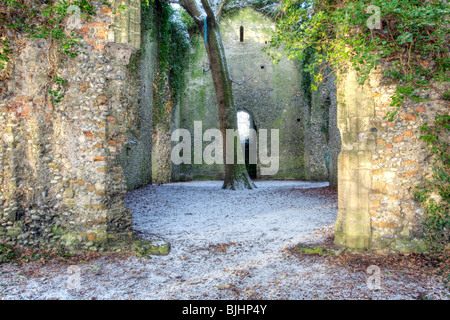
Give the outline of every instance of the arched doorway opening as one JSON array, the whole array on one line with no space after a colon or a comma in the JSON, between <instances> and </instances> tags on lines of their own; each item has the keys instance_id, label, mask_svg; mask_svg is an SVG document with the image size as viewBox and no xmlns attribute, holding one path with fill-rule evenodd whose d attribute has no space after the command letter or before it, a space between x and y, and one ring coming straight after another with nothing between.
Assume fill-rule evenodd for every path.
<instances>
[{"instance_id":1,"label":"arched doorway opening","mask_svg":"<svg viewBox=\"0 0 450 320\"><path fill-rule=\"evenodd\" d=\"M244 110L239 110L237 113L237 118L239 134L240 140L243 147L246 168L250 178L254 179L257 178L257 166L255 161L250 161L250 152L251 142L255 141L256 144L256 128L254 120L250 113Z\"/></svg>"}]
</instances>

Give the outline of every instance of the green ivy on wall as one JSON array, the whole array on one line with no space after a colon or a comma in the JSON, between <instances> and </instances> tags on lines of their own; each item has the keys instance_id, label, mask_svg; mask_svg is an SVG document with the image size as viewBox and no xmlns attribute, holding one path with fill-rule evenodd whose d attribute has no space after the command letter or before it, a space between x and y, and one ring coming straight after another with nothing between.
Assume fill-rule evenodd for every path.
<instances>
[{"instance_id":1,"label":"green ivy on wall","mask_svg":"<svg viewBox=\"0 0 450 320\"><path fill-rule=\"evenodd\" d=\"M426 142L429 149L431 150L433 159L432 176L426 179L423 184L416 188L414 195L416 200L423 203L426 214L424 224L425 233L428 246L431 252L436 253L440 253L444 251L450 240L450 152L449 145L450 123L450 114L443 115L437 114L433 124L425 123L421 128L422 135L419 137Z\"/></svg>"},{"instance_id":2,"label":"green ivy on wall","mask_svg":"<svg viewBox=\"0 0 450 320\"><path fill-rule=\"evenodd\" d=\"M167 1L161 0L156 0L152 1L144 0L142 3L142 11L144 19L144 28L151 31L153 37L157 42L158 49L157 53L158 59L158 67L153 86L154 98L154 103L153 124L167 124L170 118L173 105L177 103L183 87L184 81L184 71L188 64L188 51L190 47L189 39L188 28L182 17Z\"/></svg>"},{"instance_id":3,"label":"green ivy on wall","mask_svg":"<svg viewBox=\"0 0 450 320\"><path fill-rule=\"evenodd\" d=\"M91 19L95 14L94 8L89 0L66 1L67 0L45 1L15 0L0 0L0 80L6 79L10 76L11 68L5 68L14 54L18 52L23 44L22 39L43 39L50 40L51 48L48 52L53 52L55 47L58 54L49 54L50 71L48 75L52 83L49 83L47 92L51 100L54 104L61 102L64 97L64 89L67 85L67 81L57 76L58 65L61 57L73 58L82 53L81 48L81 37L68 27L68 19L75 15L75 19L79 19L79 22Z\"/></svg>"},{"instance_id":4,"label":"green ivy on wall","mask_svg":"<svg viewBox=\"0 0 450 320\"><path fill-rule=\"evenodd\" d=\"M80 19L89 19L95 15L94 8L89 0L68 1L64 0L39 2L35 1L21 0L0 0L0 18L1 24L0 31L3 35L0 39L0 70L3 69L13 53L12 44L13 39L9 39L8 34L20 34L27 38L46 39L57 41L58 47L58 52L66 55L70 57L74 57L80 54L80 37L73 31L67 30L66 26L67 18L73 14L69 9L70 6L77 6L80 10Z\"/></svg>"},{"instance_id":5,"label":"green ivy on wall","mask_svg":"<svg viewBox=\"0 0 450 320\"><path fill-rule=\"evenodd\" d=\"M307 49L313 48L315 52L314 57L305 66L313 78L312 86L315 90L318 83L323 80L325 67L330 66L336 70L349 61L358 73L361 85L366 81L371 70L385 62L390 62L390 68L385 73L398 81L397 89L392 98L392 106L399 107L405 99L420 101L427 99L425 95L419 95L421 91L428 91L433 86L432 81L442 82L450 80L449 75L450 62L448 46L449 35L448 22L445 18L450 13L449 4L439 0L340 0L336 1L326 0L284 0L281 6L282 15L278 20L276 33L271 42L272 47L284 46L290 57L300 60L308 53ZM368 10L369 6L375 6L379 9L381 29L369 28L368 23L373 22L373 11ZM398 109L388 114L390 120L395 119Z\"/></svg>"},{"instance_id":6,"label":"green ivy on wall","mask_svg":"<svg viewBox=\"0 0 450 320\"><path fill-rule=\"evenodd\" d=\"M409 101L420 102L430 99L427 91L432 89L444 99L449 100L450 90L442 92L434 85L450 81L449 73L450 67L448 18L450 11L448 2L439 0L284 0L281 4L281 14L277 22L277 30L269 46L273 48L284 47L289 57L302 61L304 71L311 75L311 88L317 90L318 84L323 81L327 68L337 71L349 63L357 71L359 83L364 84L372 70L381 65L385 68L385 75L398 83L391 100L392 110L385 116L388 121L396 120L401 106ZM422 128L422 140L426 141L433 155L433 177L426 180L415 194L416 199L424 203L425 217L424 225L430 251L439 253L448 245L450 224L449 219L449 128L449 116L447 112L437 114L433 124L425 124Z\"/></svg>"}]
</instances>

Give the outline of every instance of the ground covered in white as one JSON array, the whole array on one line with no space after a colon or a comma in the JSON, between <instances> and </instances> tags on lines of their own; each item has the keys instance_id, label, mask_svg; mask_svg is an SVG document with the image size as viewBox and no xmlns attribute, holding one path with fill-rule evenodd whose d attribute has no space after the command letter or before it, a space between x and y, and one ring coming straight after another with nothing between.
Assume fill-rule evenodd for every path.
<instances>
[{"instance_id":1,"label":"ground covered in white","mask_svg":"<svg viewBox=\"0 0 450 320\"><path fill-rule=\"evenodd\" d=\"M5 299L420 299L424 298L445 299L447 292L444 286L433 277L418 278L405 272L381 269L381 288L373 290L368 289L366 267L349 267L333 264L329 260L306 257L300 258L287 249L299 243L317 243L332 235L337 212L337 197L335 192L328 187L328 183L293 181L256 181L257 189L240 191L221 190L222 181L205 181L153 185L130 192L125 203L132 210L135 229L141 238L148 239L160 238L171 243L171 253L166 256L154 256L149 259L132 257L123 258L107 255L77 265L80 269L79 288L69 289L68 284L77 284L74 273L67 272L69 265L42 265L37 272L27 272L28 265L0 264L0 298Z\"/></svg>"}]
</instances>

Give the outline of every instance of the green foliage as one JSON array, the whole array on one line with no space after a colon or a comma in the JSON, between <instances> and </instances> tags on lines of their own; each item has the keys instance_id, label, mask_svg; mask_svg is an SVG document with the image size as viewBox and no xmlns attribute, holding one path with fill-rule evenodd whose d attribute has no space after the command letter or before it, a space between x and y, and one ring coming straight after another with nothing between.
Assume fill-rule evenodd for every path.
<instances>
[{"instance_id":1,"label":"green foliage","mask_svg":"<svg viewBox=\"0 0 450 320\"><path fill-rule=\"evenodd\" d=\"M174 10L170 4L163 0L155 0L154 3L143 3L143 15L147 21L146 28L150 28L153 37L157 40L158 46L158 67L154 82L154 108L153 119L154 125L161 124L167 124L171 114L173 104L175 104L181 93L184 81L184 71L188 63L188 58L187 54L190 47L188 30L188 26L183 21L185 20L178 11Z\"/></svg>"},{"instance_id":2,"label":"green foliage","mask_svg":"<svg viewBox=\"0 0 450 320\"><path fill-rule=\"evenodd\" d=\"M426 216L423 223L425 230L426 239L428 248L431 253L440 253L444 252L450 240L449 234L450 224L450 216L448 212L450 206L440 203L433 201L429 201L424 207Z\"/></svg>"},{"instance_id":3,"label":"green foliage","mask_svg":"<svg viewBox=\"0 0 450 320\"><path fill-rule=\"evenodd\" d=\"M450 159L449 146L450 120L450 115L446 114L437 114L433 125L425 123L421 128L421 132L424 134L419 137L426 142L433 155L433 159L432 168L433 172L432 177L426 180L420 187L416 188L414 195L417 201L423 202L425 214L424 225L425 233L428 246L431 252L436 253L442 253L450 241Z\"/></svg>"},{"instance_id":4,"label":"green foliage","mask_svg":"<svg viewBox=\"0 0 450 320\"><path fill-rule=\"evenodd\" d=\"M228 0L224 7L223 11L230 12L237 11L245 7L251 7L258 11L262 12L267 16L274 18L279 14L279 0Z\"/></svg>"},{"instance_id":5,"label":"green foliage","mask_svg":"<svg viewBox=\"0 0 450 320\"><path fill-rule=\"evenodd\" d=\"M61 102L64 97L64 89L67 85L67 81L66 80L59 77L55 77L54 82L53 89L48 90L48 92L51 98L50 99L54 104Z\"/></svg>"},{"instance_id":6,"label":"green foliage","mask_svg":"<svg viewBox=\"0 0 450 320\"><path fill-rule=\"evenodd\" d=\"M414 196L414 200L420 202L424 202L428 199L430 195L429 190L428 190L423 186L419 186L421 187L416 187L416 188L413 195Z\"/></svg>"},{"instance_id":7,"label":"green foliage","mask_svg":"<svg viewBox=\"0 0 450 320\"><path fill-rule=\"evenodd\" d=\"M199 30L195 22L191 16L184 10L179 10L181 22L185 24L188 30L191 34L194 33L199 32Z\"/></svg>"},{"instance_id":8,"label":"green foliage","mask_svg":"<svg viewBox=\"0 0 450 320\"><path fill-rule=\"evenodd\" d=\"M79 49L81 38L74 32L66 29L66 24L67 18L73 13L68 10L69 6L74 5L80 7L81 19L90 19L95 13L90 0L68 1L64 0L40 2L24 0L0 0L0 19L2 27L0 31L5 34L22 34L27 38L46 39L54 40L58 44L59 52L71 57L75 57L81 53ZM11 48L11 40L3 36L0 40L0 45L2 49L0 52L0 70L4 68L5 64L13 52Z\"/></svg>"},{"instance_id":9,"label":"green foliage","mask_svg":"<svg viewBox=\"0 0 450 320\"><path fill-rule=\"evenodd\" d=\"M103 1L102 4L102 5L110 7L112 10L112 14L114 15L118 15L125 14L129 9L127 5L125 4L126 0L118 0L120 1L109 0L112 2L107 1ZM148 5L148 0L142 0L143 3L147 3Z\"/></svg>"},{"instance_id":10,"label":"green foliage","mask_svg":"<svg viewBox=\"0 0 450 320\"><path fill-rule=\"evenodd\" d=\"M34 261L39 261L42 263L53 259L57 259L65 261L73 256L66 249L61 246L55 249L34 249L20 248L16 246L5 244L0 244L0 264L4 263L8 263L23 264Z\"/></svg>"},{"instance_id":11,"label":"green foliage","mask_svg":"<svg viewBox=\"0 0 450 320\"><path fill-rule=\"evenodd\" d=\"M281 9L284 15L278 20L276 33L271 42L271 47L285 47L290 58L303 60L309 49L314 49L314 56L306 66L306 70L311 73L314 80L311 87L315 88L323 79L325 67L330 66L337 70L349 62L358 73L359 83L364 83L367 79L370 71L382 63L390 61L390 67L386 74L398 80L399 84L392 98L392 106L398 107L407 99L418 101L424 100L420 93L429 89L431 80L438 81L449 81L448 73L450 64L448 42L449 31L445 17L449 15L449 5L441 0L357 0L353 1L347 0L332 1L328 0L284 0ZM365 12L370 4L380 7L381 29L368 29L367 23L372 14ZM394 111L386 116L392 121L398 112Z\"/></svg>"},{"instance_id":12,"label":"green foliage","mask_svg":"<svg viewBox=\"0 0 450 320\"><path fill-rule=\"evenodd\" d=\"M16 258L17 254L17 253L12 246L4 244L0 244L0 264L3 263L7 263L11 262Z\"/></svg>"},{"instance_id":13,"label":"green foliage","mask_svg":"<svg viewBox=\"0 0 450 320\"><path fill-rule=\"evenodd\" d=\"M2 45L2 49L0 52L0 71L4 68L5 64L10 60L10 56L13 52L14 51L10 50L10 41L9 41L5 39L0 39L0 44Z\"/></svg>"},{"instance_id":14,"label":"green foliage","mask_svg":"<svg viewBox=\"0 0 450 320\"><path fill-rule=\"evenodd\" d=\"M443 98L446 100L450 100L450 89L448 90L447 91L443 93Z\"/></svg>"},{"instance_id":15,"label":"green foliage","mask_svg":"<svg viewBox=\"0 0 450 320\"><path fill-rule=\"evenodd\" d=\"M314 50L311 48L306 48L304 52L304 56L302 62L301 60L302 80L301 85L305 102L306 105L310 106L312 102L312 82L313 80L311 74L307 69L308 67L311 63L314 56Z\"/></svg>"},{"instance_id":16,"label":"green foliage","mask_svg":"<svg viewBox=\"0 0 450 320\"><path fill-rule=\"evenodd\" d=\"M426 123L421 127L421 132L423 133L420 137L420 139L424 140L433 154L433 162L432 166L433 170L433 189L437 191L442 199L446 201L450 201L450 162L449 143L450 119L450 115L446 114L437 114L433 125Z\"/></svg>"},{"instance_id":17,"label":"green foliage","mask_svg":"<svg viewBox=\"0 0 450 320\"><path fill-rule=\"evenodd\" d=\"M448 17L450 12L448 2L438 0L285 0L281 4L282 15L277 22L277 29L268 49L284 47L289 57L302 61L303 70L311 75L311 88L316 89L325 76L327 68L336 71L351 65L357 72L360 85L366 82L371 71L381 65L387 69L384 74L399 83L391 100L391 106L396 107L385 116L390 121L394 121L406 100L420 102L428 100L428 92L432 87L437 93L441 92L432 84L449 81L450 62L448 43L449 38ZM426 142L433 155L432 177L426 180L414 193L415 199L423 203L426 215L424 223L425 234L431 252L441 252L449 242L449 181L449 150L448 152L449 114L437 115L433 125L424 124L421 139ZM370 5L378 6L380 14L381 28L377 29L369 28L367 22L373 22L374 11L366 12ZM444 99L450 99L450 90L441 93Z\"/></svg>"}]
</instances>

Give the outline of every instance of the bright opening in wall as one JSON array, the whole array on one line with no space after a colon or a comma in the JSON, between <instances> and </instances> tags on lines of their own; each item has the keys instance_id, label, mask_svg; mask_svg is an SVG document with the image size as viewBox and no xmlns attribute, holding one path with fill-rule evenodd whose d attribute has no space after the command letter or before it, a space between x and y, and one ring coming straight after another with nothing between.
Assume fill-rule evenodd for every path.
<instances>
[{"instance_id":1,"label":"bright opening in wall","mask_svg":"<svg viewBox=\"0 0 450 320\"><path fill-rule=\"evenodd\" d=\"M250 131L250 114L244 111L239 111L237 114L239 135L241 143L245 143L245 140L249 139Z\"/></svg>"},{"instance_id":2,"label":"bright opening in wall","mask_svg":"<svg viewBox=\"0 0 450 320\"><path fill-rule=\"evenodd\" d=\"M243 149L245 157L245 165L250 177L254 180L257 176L257 167L256 163L250 163L250 157L249 159L250 149L250 140L256 141L256 136L250 137L252 133L250 130L252 129L256 130L255 122L252 117L248 112L242 111L238 111L237 116L237 120L240 139ZM253 131L254 135L257 131Z\"/></svg>"}]
</instances>

